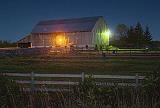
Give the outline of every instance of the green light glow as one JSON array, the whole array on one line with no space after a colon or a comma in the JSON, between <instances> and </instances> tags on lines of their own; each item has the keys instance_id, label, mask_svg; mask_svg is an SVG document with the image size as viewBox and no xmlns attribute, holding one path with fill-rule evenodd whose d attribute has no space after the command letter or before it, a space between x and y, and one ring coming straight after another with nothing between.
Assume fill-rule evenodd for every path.
<instances>
[{"instance_id":1,"label":"green light glow","mask_svg":"<svg viewBox=\"0 0 160 108\"><path fill-rule=\"evenodd\" d=\"M96 45L99 47L101 46L105 48L106 47L109 45L109 38L111 34L110 30L107 28L106 29L100 30L96 33L95 44Z\"/></svg>"},{"instance_id":2,"label":"green light glow","mask_svg":"<svg viewBox=\"0 0 160 108\"><path fill-rule=\"evenodd\" d=\"M107 30L105 30L105 31L101 33L102 44L105 45L109 45L109 38L111 33L109 29Z\"/></svg>"},{"instance_id":3,"label":"green light glow","mask_svg":"<svg viewBox=\"0 0 160 108\"><path fill-rule=\"evenodd\" d=\"M105 36L110 36L111 33L110 30L108 30L104 32Z\"/></svg>"}]
</instances>

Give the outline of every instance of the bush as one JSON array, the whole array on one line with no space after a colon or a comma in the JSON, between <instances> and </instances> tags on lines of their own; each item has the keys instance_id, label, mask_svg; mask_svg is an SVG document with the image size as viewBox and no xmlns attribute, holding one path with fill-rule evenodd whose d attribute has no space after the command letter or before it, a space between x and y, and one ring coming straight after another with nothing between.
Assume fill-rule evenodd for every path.
<instances>
[{"instance_id":1,"label":"bush","mask_svg":"<svg viewBox=\"0 0 160 108\"><path fill-rule=\"evenodd\" d=\"M119 50L119 48L111 45L109 46L108 47L107 45L106 50Z\"/></svg>"},{"instance_id":2,"label":"bush","mask_svg":"<svg viewBox=\"0 0 160 108\"><path fill-rule=\"evenodd\" d=\"M18 104L21 102L20 96L21 98L20 92L21 94L20 89L20 87L13 81L8 79L2 75L0 75L0 106L1 108L5 108L10 107L8 108L14 107L16 106L12 106Z\"/></svg>"},{"instance_id":3,"label":"bush","mask_svg":"<svg viewBox=\"0 0 160 108\"><path fill-rule=\"evenodd\" d=\"M145 79L144 86L143 86L145 90L145 93L149 95L149 97L155 97L154 98L154 100L155 101L159 103L159 108L160 106L160 64L157 69L152 72L147 74ZM149 101L153 101L152 99L153 99L153 98L150 98L147 100Z\"/></svg>"},{"instance_id":4,"label":"bush","mask_svg":"<svg viewBox=\"0 0 160 108\"><path fill-rule=\"evenodd\" d=\"M111 87L101 86L97 86L96 83L95 79L91 75L78 85L73 87L69 87L69 91L63 92L62 91L51 93L52 92L43 91L35 92L37 91L31 92L26 92L22 91L20 86L17 85L14 81L10 80L5 77L1 75L0 78L0 108L160 108L159 100L160 96L154 94L156 89L155 88L155 84L157 89L158 86L159 88L159 73L154 73L152 77L150 76L154 81L150 80L148 80L152 82L150 86L150 82L145 81L148 86L144 86L148 89L141 88L143 87L138 88L130 87L123 87L117 86ZM155 83L155 77L156 78L157 78Z\"/></svg>"}]
</instances>

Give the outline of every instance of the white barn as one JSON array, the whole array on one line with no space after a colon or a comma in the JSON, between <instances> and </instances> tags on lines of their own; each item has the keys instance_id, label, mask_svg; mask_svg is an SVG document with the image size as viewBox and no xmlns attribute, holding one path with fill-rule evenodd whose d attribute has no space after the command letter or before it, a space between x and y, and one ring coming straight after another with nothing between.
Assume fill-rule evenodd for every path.
<instances>
[{"instance_id":1,"label":"white barn","mask_svg":"<svg viewBox=\"0 0 160 108\"><path fill-rule=\"evenodd\" d=\"M19 48L20 47L68 47L72 46L79 47L98 47L98 48L103 46L104 47L108 45L109 45L109 30L107 25L103 17L101 16L98 16L94 17L90 17L78 18L68 19L56 20L40 21L33 29L31 33L27 36L23 38L17 42Z\"/></svg>"}]
</instances>

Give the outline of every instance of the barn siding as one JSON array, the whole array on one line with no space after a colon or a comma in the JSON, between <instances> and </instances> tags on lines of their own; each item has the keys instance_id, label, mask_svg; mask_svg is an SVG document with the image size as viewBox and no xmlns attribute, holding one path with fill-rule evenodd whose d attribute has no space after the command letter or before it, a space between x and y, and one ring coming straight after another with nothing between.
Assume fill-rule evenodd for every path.
<instances>
[{"instance_id":1,"label":"barn siding","mask_svg":"<svg viewBox=\"0 0 160 108\"><path fill-rule=\"evenodd\" d=\"M94 45L99 45L97 46L104 45L109 45L109 37L107 37L108 39L104 41L102 38L102 35L104 31L108 30L108 28L104 19L103 18L99 18L99 19L96 23L92 31L93 34L93 38L92 43Z\"/></svg>"},{"instance_id":2,"label":"barn siding","mask_svg":"<svg viewBox=\"0 0 160 108\"><path fill-rule=\"evenodd\" d=\"M55 39L57 35L58 34L52 33L41 33L37 34L31 34L31 36L28 36L23 39L20 41L18 42L30 42L32 43L32 47L46 47L55 46ZM66 38L68 43L71 43L77 45L79 47L85 47L87 44L89 47L93 47L93 39L95 38L92 36L96 34L94 32L94 34L91 32L78 32L74 33L63 33Z\"/></svg>"}]
</instances>

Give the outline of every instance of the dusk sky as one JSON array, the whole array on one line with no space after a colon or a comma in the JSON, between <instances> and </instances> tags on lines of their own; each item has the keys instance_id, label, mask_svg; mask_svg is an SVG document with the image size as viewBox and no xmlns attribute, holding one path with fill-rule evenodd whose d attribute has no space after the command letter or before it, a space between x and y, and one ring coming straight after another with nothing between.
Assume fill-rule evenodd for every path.
<instances>
[{"instance_id":1,"label":"dusk sky","mask_svg":"<svg viewBox=\"0 0 160 108\"><path fill-rule=\"evenodd\" d=\"M79 17L98 16L104 16L104 17L112 32L114 32L116 25L119 24L123 23L129 25L134 25L138 22L140 22L144 25L149 25L154 40L160 40L160 1L158 0L0 0L0 39L3 40L7 40L16 41L20 39L30 33L32 29L39 21L44 20L56 19L75 18Z\"/></svg>"}]
</instances>

